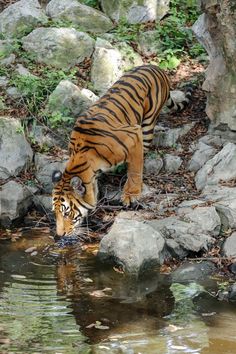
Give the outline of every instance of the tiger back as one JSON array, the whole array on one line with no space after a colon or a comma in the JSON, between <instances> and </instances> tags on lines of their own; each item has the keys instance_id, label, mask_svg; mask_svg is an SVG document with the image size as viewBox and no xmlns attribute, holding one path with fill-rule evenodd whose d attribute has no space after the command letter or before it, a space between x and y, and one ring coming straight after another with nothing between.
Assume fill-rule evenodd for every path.
<instances>
[{"instance_id":1,"label":"tiger back","mask_svg":"<svg viewBox=\"0 0 236 354\"><path fill-rule=\"evenodd\" d=\"M143 168L143 155L150 145L153 138L153 131L160 112L163 106L169 98L170 86L168 78L164 72L154 65L143 65L132 70L124 75L94 104L83 114L78 118L71 134L69 148L70 156L64 172L55 171L52 178L55 185L53 191L53 206L56 218L57 232L59 236L72 234L80 225L82 220L87 214L90 209L95 209L97 202L97 176L100 171L106 171L123 162L127 162L127 180L123 189L122 201L125 206L129 206L139 198L142 190Z\"/></svg>"}]
</instances>

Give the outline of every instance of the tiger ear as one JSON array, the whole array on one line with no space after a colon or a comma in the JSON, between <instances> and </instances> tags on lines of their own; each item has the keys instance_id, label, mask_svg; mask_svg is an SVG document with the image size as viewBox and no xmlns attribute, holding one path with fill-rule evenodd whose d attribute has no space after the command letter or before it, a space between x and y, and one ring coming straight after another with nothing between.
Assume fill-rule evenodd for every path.
<instances>
[{"instance_id":1,"label":"tiger ear","mask_svg":"<svg viewBox=\"0 0 236 354\"><path fill-rule=\"evenodd\" d=\"M71 178L70 184L76 193L77 193L82 197L84 196L85 192L85 188L82 184L82 180L77 176L75 176Z\"/></svg>"},{"instance_id":2,"label":"tiger ear","mask_svg":"<svg viewBox=\"0 0 236 354\"><path fill-rule=\"evenodd\" d=\"M58 170L54 170L56 171L53 171L52 176L52 182L55 183L60 181L62 177L62 172Z\"/></svg>"}]
</instances>

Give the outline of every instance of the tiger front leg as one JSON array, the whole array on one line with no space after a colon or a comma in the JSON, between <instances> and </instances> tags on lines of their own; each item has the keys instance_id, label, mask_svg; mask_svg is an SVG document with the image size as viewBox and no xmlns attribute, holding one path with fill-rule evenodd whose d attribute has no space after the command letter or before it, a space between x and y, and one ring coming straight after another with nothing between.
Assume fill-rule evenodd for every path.
<instances>
[{"instance_id":1,"label":"tiger front leg","mask_svg":"<svg viewBox=\"0 0 236 354\"><path fill-rule=\"evenodd\" d=\"M143 146L142 131L140 127L137 133L137 140L135 144L133 144L129 151L129 155L127 161L128 166L127 173L127 180L124 187L122 197L122 201L123 205L128 206L132 206L132 204L137 202L140 197L142 191L143 177Z\"/></svg>"},{"instance_id":2,"label":"tiger front leg","mask_svg":"<svg viewBox=\"0 0 236 354\"><path fill-rule=\"evenodd\" d=\"M85 187L85 193L83 197L84 201L93 207L95 207L97 203L97 196L98 192L97 181L96 177L92 169L90 168L84 173L80 176L83 182L83 186Z\"/></svg>"}]
</instances>

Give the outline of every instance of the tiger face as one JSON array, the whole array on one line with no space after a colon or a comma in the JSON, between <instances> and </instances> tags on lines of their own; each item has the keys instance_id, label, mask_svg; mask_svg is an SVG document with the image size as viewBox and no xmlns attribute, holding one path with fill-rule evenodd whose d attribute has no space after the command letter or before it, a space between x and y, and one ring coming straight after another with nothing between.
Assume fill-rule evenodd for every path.
<instances>
[{"instance_id":1,"label":"tiger face","mask_svg":"<svg viewBox=\"0 0 236 354\"><path fill-rule=\"evenodd\" d=\"M56 183L53 189L52 196L53 210L55 214L56 222L56 232L58 236L72 236L77 231L83 220L87 215L90 208L88 204L83 200L83 196L85 192L85 188L82 186L81 181L78 177L74 177L68 182L63 180L61 171L54 171L52 177L53 183Z\"/></svg>"}]
</instances>

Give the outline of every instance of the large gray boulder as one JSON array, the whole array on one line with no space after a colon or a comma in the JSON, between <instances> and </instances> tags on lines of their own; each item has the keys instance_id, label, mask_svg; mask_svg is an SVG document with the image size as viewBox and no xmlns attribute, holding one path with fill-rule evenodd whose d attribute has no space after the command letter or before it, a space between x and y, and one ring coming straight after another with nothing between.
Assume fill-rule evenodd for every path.
<instances>
[{"instance_id":1,"label":"large gray boulder","mask_svg":"<svg viewBox=\"0 0 236 354\"><path fill-rule=\"evenodd\" d=\"M93 56L91 72L91 79L93 86L94 91L98 92L99 95L103 95L112 85L116 81L121 77L124 72L130 69L135 66L142 65L142 60L140 56L129 46L125 43L119 43L112 45L109 41L99 38L98 38L96 42L95 49Z\"/></svg>"},{"instance_id":2,"label":"large gray boulder","mask_svg":"<svg viewBox=\"0 0 236 354\"><path fill-rule=\"evenodd\" d=\"M177 213L179 215L186 221L190 221L199 224L202 230L206 233L208 233L213 236L218 236L220 232L221 226L221 219L214 206L202 206L200 203L199 205L195 205L194 208L184 208L185 202L183 202L178 206Z\"/></svg>"},{"instance_id":3,"label":"large gray boulder","mask_svg":"<svg viewBox=\"0 0 236 354\"><path fill-rule=\"evenodd\" d=\"M181 217L169 217L159 220L153 220L147 221L148 225L152 226L153 228L161 233L166 241L169 240L174 241L174 246L173 251L170 247L170 253L176 253L176 248L177 246L186 251L185 256L190 252L198 252L201 250L207 250L210 244L214 243L214 239L204 231L202 227L199 224L189 220L184 221L179 218ZM170 243L171 248L173 243ZM181 255L179 252L179 256Z\"/></svg>"},{"instance_id":4,"label":"large gray boulder","mask_svg":"<svg viewBox=\"0 0 236 354\"><path fill-rule=\"evenodd\" d=\"M37 153L35 156L36 178L40 183L42 187L42 191L45 193L51 193L53 188L52 178L52 174L54 170L59 170L63 172L65 168L67 160L67 156L62 159L57 159L57 160L51 156L47 156L42 154Z\"/></svg>"},{"instance_id":5,"label":"large gray boulder","mask_svg":"<svg viewBox=\"0 0 236 354\"><path fill-rule=\"evenodd\" d=\"M7 37L21 37L39 25L47 23L48 19L44 13L38 1L39 0L21 0L7 7L0 15L0 33Z\"/></svg>"},{"instance_id":6,"label":"large gray boulder","mask_svg":"<svg viewBox=\"0 0 236 354\"><path fill-rule=\"evenodd\" d=\"M221 180L226 181L236 177L236 145L232 143L229 143L224 146L222 150L218 153L201 168L197 173L195 178L196 186L198 190L202 190L206 185L212 185L216 184Z\"/></svg>"},{"instance_id":7,"label":"large gray boulder","mask_svg":"<svg viewBox=\"0 0 236 354\"><path fill-rule=\"evenodd\" d=\"M49 97L47 108L50 112L59 112L71 116L76 117L83 112L97 100L98 100L98 96L97 96L91 91L87 89L81 89L70 81L68 80L62 80L51 94Z\"/></svg>"},{"instance_id":8,"label":"large gray boulder","mask_svg":"<svg viewBox=\"0 0 236 354\"><path fill-rule=\"evenodd\" d=\"M24 49L35 56L35 61L60 68L68 68L83 61L85 58L89 58L92 54L95 41L88 34L74 30L73 28L37 28L22 39Z\"/></svg>"},{"instance_id":9,"label":"large gray boulder","mask_svg":"<svg viewBox=\"0 0 236 354\"><path fill-rule=\"evenodd\" d=\"M101 0L102 9L107 15L117 22L122 19L125 19L127 22L132 24L137 23L141 23L158 20L165 16L169 9L169 0L141 0L137 1L133 0Z\"/></svg>"},{"instance_id":10,"label":"large gray boulder","mask_svg":"<svg viewBox=\"0 0 236 354\"><path fill-rule=\"evenodd\" d=\"M33 156L33 152L30 146L25 137L24 133L22 133L22 129L20 121L11 117L0 117L0 178L5 179L9 178L11 176L16 176L23 170L29 166L32 160Z\"/></svg>"},{"instance_id":11,"label":"large gray boulder","mask_svg":"<svg viewBox=\"0 0 236 354\"><path fill-rule=\"evenodd\" d=\"M28 209L32 205L33 196L31 192L28 188L21 184L19 184L14 181L10 181L2 186L1 185L0 202L0 224L5 227L9 227L13 221L25 215Z\"/></svg>"},{"instance_id":12,"label":"large gray boulder","mask_svg":"<svg viewBox=\"0 0 236 354\"><path fill-rule=\"evenodd\" d=\"M203 13L194 25L193 30L198 39L208 52L210 61L209 65L206 72L206 79L202 87L207 93L208 98L206 111L214 128L223 128L227 127L235 131L236 127L235 95L236 89L236 62L234 59L236 56L236 48L235 44L236 32L236 21L235 0L214 0L208 1L204 0L200 0L201 8Z\"/></svg>"},{"instance_id":13,"label":"large gray boulder","mask_svg":"<svg viewBox=\"0 0 236 354\"><path fill-rule=\"evenodd\" d=\"M109 17L108 17L103 13L89 6L82 4L76 0L51 0L47 6L46 11L47 15L53 19L56 19L68 21L75 25L80 27L84 31L96 33L103 33L108 31L113 28L113 24Z\"/></svg>"},{"instance_id":14,"label":"large gray boulder","mask_svg":"<svg viewBox=\"0 0 236 354\"><path fill-rule=\"evenodd\" d=\"M108 234L104 236L100 244L98 256L104 260L112 259L124 267L127 272L136 273L142 272L146 268L155 263L160 264L164 261L163 254L165 242L161 234L150 226L140 221L124 219L118 217L112 227Z\"/></svg>"}]
</instances>

